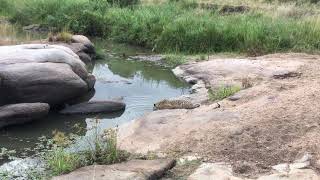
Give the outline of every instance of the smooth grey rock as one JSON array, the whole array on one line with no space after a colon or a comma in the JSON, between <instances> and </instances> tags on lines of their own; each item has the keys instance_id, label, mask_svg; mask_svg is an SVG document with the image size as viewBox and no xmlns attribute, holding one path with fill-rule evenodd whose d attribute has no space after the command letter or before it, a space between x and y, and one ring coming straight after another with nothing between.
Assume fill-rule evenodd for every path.
<instances>
[{"instance_id":1,"label":"smooth grey rock","mask_svg":"<svg viewBox=\"0 0 320 180\"><path fill-rule=\"evenodd\" d=\"M83 52L81 52L77 53L77 54L82 61L87 64L91 62L92 62L92 57L91 57L87 54Z\"/></svg>"},{"instance_id":2,"label":"smooth grey rock","mask_svg":"<svg viewBox=\"0 0 320 180\"><path fill-rule=\"evenodd\" d=\"M5 104L42 102L47 103L53 106L61 104L70 99L75 98L87 92L93 88L95 82L94 77L87 72L85 65L73 51L66 47L56 45L36 44L27 44L29 45L7 46L0 46L0 80L1 78L0 88L1 92L0 97L0 104Z\"/></svg>"},{"instance_id":3,"label":"smooth grey rock","mask_svg":"<svg viewBox=\"0 0 320 180\"><path fill-rule=\"evenodd\" d=\"M233 95L227 98L231 101L236 101L242 98L242 96L241 95L237 93L238 94Z\"/></svg>"},{"instance_id":4,"label":"smooth grey rock","mask_svg":"<svg viewBox=\"0 0 320 180\"><path fill-rule=\"evenodd\" d=\"M74 105L67 107L61 111L59 112L62 114L70 114L68 115L77 114L89 114L104 113L108 113L120 111L124 110L126 105L122 102L112 101L89 101L91 102L86 102Z\"/></svg>"},{"instance_id":5,"label":"smooth grey rock","mask_svg":"<svg viewBox=\"0 0 320 180\"><path fill-rule=\"evenodd\" d=\"M141 180L158 179L162 177L167 170L171 169L175 164L175 160L158 159L160 160L133 160L126 162L118 164L110 165L96 165L84 167L77 170L69 174L56 177L53 178L53 180L72 180L70 179L85 180L91 179L100 180Z\"/></svg>"},{"instance_id":6,"label":"smooth grey rock","mask_svg":"<svg viewBox=\"0 0 320 180\"><path fill-rule=\"evenodd\" d=\"M83 44L81 43L73 43L57 42L53 42L53 44L65 47L70 49L76 54L77 54L82 61L83 62L86 64L92 62L93 55L96 54L91 51L93 50L91 50Z\"/></svg>"},{"instance_id":7,"label":"smooth grey rock","mask_svg":"<svg viewBox=\"0 0 320 180\"><path fill-rule=\"evenodd\" d=\"M184 156L178 159L177 164L181 166L182 165L184 165L191 162L196 161L200 161L201 157L197 156L190 155L188 156Z\"/></svg>"},{"instance_id":8,"label":"smooth grey rock","mask_svg":"<svg viewBox=\"0 0 320 180\"><path fill-rule=\"evenodd\" d=\"M280 164L273 166L272 165L272 169L273 169L281 173L288 173L290 170L289 164L287 163L282 163L284 164Z\"/></svg>"},{"instance_id":9,"label":"smooth grey rock","mask_svg":"<svg viewBox=\"0 0 320 180\"><path fill-rule=\"evenodd\" d=\"M310 162L311 158L312 160L312 155L308 153L304 154L300 159L295 160L295 163L299 163Z\"/></svg>"},{"instance_id":10,"label":"smooth grey rock","mask_svg":"<svg viewBox=\"0 0 320 180\"><path fill-rule=\"evenodd\" d=\"M90 74L89 74L85 80L88 86L89 91L90 90L93 89L96 82L96 79L94 75Z\"/></svg>"},{"instance_id":11,"label":"smooth grey rock","mask_svg":"<svg viewBox=\"0 0 320 180\"><path fill-rule=\"evenodd\" d=\"M90 54L94 54L95 52L94 44L85 36L81 35L73 35L71 41L74 43L80 43L84 45L87 49L87 50L83 52L85 52Z\"/></svg>"},{"instance_id":12,"label":"smooth grey rock","mask_svg":"<svg viewBox=\"0 0 320 180\"><path fill-rule=\"evenodd\" d=\"M10 125L18 124L22 124L30 121L39 119L45 117L49 112L50 107L48 104L44 103L24 103L22 104L15 104L3 106L0 107L0 128Z\"/></svg>"},{"instance_id":13,"label":"smooth grey rock","mask_svg":"<svg viewBox=\"0 0 320 180\"><path fill-rule=\"evenodd\" d=\"M293 163L289 165L291 170L298 169L303 169L308 167L309 165L310 167L310 163L308 160L307 162Z\"/></svg>"}]
</instances>

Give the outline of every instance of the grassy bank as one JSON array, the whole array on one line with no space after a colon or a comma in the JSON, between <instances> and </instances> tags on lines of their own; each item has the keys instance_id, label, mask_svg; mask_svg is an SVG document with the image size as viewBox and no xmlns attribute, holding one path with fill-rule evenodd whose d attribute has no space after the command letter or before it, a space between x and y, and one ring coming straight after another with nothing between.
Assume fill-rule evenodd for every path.
<instances>
[{"instance_id":1,"label":"grassy bank","mask_svg":"<svg viewBox=\"0 0 320 180\"><path fill-rule=\"evenodd\" d=\"M252 8L248 11L240 13L221 14L218 8L203 8L199 7L193 2L180 1L178 2L164 2L156 5L152 4L147 5L139 4L121 7L116 4L111 4L104 0L30 0L26 1L20 0L1 0L0 9L8 15L11 21L22 25L26 25L36 23L44 24L57 30L67 29L73 32L113 39L118 42L128 43L141 46L152 49L158 52L171 53L186 53L190 54L199 53L238 52L256 55L267 53L287 51L306 52L318 52L320 45L320 23L317 12L308 16L309 10L304 11L295 4L288 14L286 10L277 10L272 13L264 13L265 11L273 12L266 2L265 9L256 8ZM306 6L307 2L303 5L313 10L317 5L311 5ZM4 10L9 5L11 7Z\"/></svg>"},{"instance_id":2,"label":"grassy bank","mask_svg":"<svg viewBox=\"0 0 320 180\"><path fill-rule=\"evenodd\" d=\"M26 170L23 175L22 173L15 174L13 170L5 171L0 171L0 180L19 179L43 180L50 179L54 176L57 176L68 173L85 166L96 165L106 165L120 163L127 160L130 156L130 154L117 148L117 129L105 129L102 134L99 133L97 124L92 127L92 134L88 136L82 136L75 134L68 134L58 131L53 131L53 138L48 138L44 136L40 137L38 145L32 150L36 153L31 158L39 159L42 163L41 167L29 167L26 165ZM9 159L14 159L15 151L10 151L4 148L0 149L0 158L5 157ZM87 130L74 126L80 134L81 134Z\"/></svg>"}]
</instances>

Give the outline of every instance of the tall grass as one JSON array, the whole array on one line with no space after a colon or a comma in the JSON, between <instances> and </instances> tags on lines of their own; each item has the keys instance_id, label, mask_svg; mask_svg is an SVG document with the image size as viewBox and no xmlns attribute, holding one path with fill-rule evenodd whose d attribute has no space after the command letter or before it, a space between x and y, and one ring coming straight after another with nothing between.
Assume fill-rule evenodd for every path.
<instances>
[{"instance_id":1,"label":"tall grass","mask_svg":"<svg viewBox=\"0 0 320 180\"><path fill-rule=\"evenodd\" d=\"M222 15L212 10L197 8L192 3L178 2L165 3L158 5L139 5L127 7L114 6L110 4L110 0L29 0L22 3L13 3L17 1L0 0L13 5L14 9L10 13L10 17L11 21L24 25L35 23L40 23L56 29L61 30L66 28L75 33L80 33L88 35L99 36L112 39L116 41L137 45L149 48L159 52L174 53L205 53L228 52L237 52L246 53L253 55L283 51L313 51L319 51L320 41L320 23L317 16L306 17L302 18L292 18L285 16L274 16L256 11L251 11L243 13Z\"/></svg>"}]
</instances>

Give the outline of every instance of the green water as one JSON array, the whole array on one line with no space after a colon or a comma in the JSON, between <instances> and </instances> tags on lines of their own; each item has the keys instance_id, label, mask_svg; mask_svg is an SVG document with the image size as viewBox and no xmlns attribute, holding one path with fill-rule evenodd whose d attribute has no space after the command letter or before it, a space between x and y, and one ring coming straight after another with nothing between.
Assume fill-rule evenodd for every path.
<instances>
[{"instance_id":1,"label":"green water","mask_svg":"<svg viewBox=\"0 0 320 180\"><path fill-rule=\"evenodd\" d=\"M38 141L39 137L44 136L51 137L54 130L68 133L75 132L74 126L80 127L85 129L89 129L98 122L98 128L103 129L117 126L135 119L153 110L153 104L158 101L167 98L175 97L188 93L189 87L186 83L182 82L174 76L170 69L159 66L149 62L129 61L122 57L122 54L130 55L151 53L143 49L122 45L113 44L107 41L95 40L96 45L103 49L105 53L105 58L98 60L91 66L90 70L96 77L97 81L95 85L95 92L91 92L82 99L102 100L117 99L123 99L127 106L125 111L112 114L102 114L94 116L63 116L52 112L47 118L27 124L5 128L0 130L0 148L6 148L12 150L17 150L19 156L27 152L24 148L33 148ZM81 134L85 136L91 133L88 131Z\"/></svg>"}]
</instances>

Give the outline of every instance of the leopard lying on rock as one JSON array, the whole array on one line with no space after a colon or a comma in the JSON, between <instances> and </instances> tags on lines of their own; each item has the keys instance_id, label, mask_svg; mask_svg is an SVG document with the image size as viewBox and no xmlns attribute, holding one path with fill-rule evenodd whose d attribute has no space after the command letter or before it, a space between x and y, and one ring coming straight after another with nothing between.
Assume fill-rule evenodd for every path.
<instances>
[{"instance_id":1,"label":"leopard lying on rock","mask_svg":"<svg viewBox=\"0 0 320 180\"><path fill-rule=\"evenodd\" d=\"M189 101L185 100L168 100L166 99L154 104L154 110L171 109L193 109L201 106L199 105L201 104L194 104Z\"/></svg>"}]
</instances>

